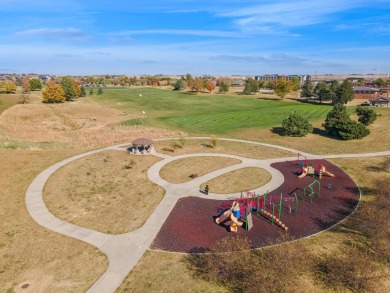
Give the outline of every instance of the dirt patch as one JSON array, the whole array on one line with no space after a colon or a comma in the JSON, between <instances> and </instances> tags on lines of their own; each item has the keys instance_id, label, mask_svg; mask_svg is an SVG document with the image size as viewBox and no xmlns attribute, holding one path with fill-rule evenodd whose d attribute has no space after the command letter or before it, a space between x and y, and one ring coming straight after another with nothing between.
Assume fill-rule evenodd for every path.
<instances>
[{"instance_id":1,"label":"dirt patch","mask_svg":"<svg viewBox=\"0 0 390 293\"><path fill-rule=\"evenodd\" d=\"M179 159L167 164L160 171L160 177L172 183L182 183L190 181L194 178L204 175L216 170L237 164L241 163L241 161L237 159L228 158L222 157L188 157L190 158Z\"/></svg>"},{"instance_id":2,"label":"dirt patch","mask_svg":"<svg viewBox=\"0 0 390 293\"><path fill-rule=\"evenodd\" d=\"M227 173L211 180L201 185L201 189L203 190L206 184L209 185L209 192L221 194L236 193L246 190L250 190L255 189L262 186L271 180L271 174L264 169L252 167L247 167Z\"/></svg>"},{"instance_id":3,"label":"dirt patch","mask_svg":"<svg viewBox=\"0 0 390 293\"><path fill-rule=\"evenodd\" d=\"M102 232L114 234L129 232L138 228L145 222L162 198L164 193L163 189L149 181L147 177L147 170L161 159L154 156L135 156L123 151L106 151L88 156L70 163L59 170L50 177L44 189L44 200L49 210L58 217L68 222Z\"/></svg>"},{"instance_id":4,"label":"dirt patch","mask_svg":"<svg viewBox=\"0 0 390 293\"><path fill-rule=\"evenodd\" d=\"M328 171L336 175L336 178L324 177L321 180L320 196L315 196L312 204L308 198L302 200L304 187L312 182L314 178L308 177L298 179L296 174L299 170L299 166L295 162L286 162L278 163L271 165L284 174L285 180L283 185L269 194L274 197L273 201L278 202L279 195L283 193L285 200L291 199L295 192L299 199L298 211L294 213L294 201L284 201L280 220L288 227L289 234L295 238L305 237L317 233L334 225L349 215L357 206L359 199L359 189L349 176L336 166L321 159L321 164L325 166ZM272 223L261 215L253 215L253 228L249 231L240 228L236 234L228 232L228 226L215 224L214 219L217 215L217 211L224 202L190 197L181 199L178 202L152 244L152 248L170 251L185 252L203 251L224 237L235 237L236 235L248 237L254 247L260 247L269 244L269 240L276 239L285 231ZM332 185L331 189L327 188L328 184ZM271 206L266 205L269 211Z\"/></svg>"}]
</instances>

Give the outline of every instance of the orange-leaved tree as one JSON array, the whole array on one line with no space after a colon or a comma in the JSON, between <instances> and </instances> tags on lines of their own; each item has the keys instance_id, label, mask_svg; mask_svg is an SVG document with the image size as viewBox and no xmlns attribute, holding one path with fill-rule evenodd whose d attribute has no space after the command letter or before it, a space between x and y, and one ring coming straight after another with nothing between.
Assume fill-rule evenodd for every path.
<instances>
[{"instance_id":1,"label":"orange-leaved tree","mask_svg":"<svg viewBox=\"0 0 390 293\"><path fill-rule=\"evenodd\" d=\"M64 91L60 85L53 81L48 81L45 88L42 92L43 96L42 101L46 103L50 103L63 102L65 101L65 95Z\"/></svg>"},{"instance_id":2,"label":"orange-leaved tree","mask_svg":"<svg viewBox=\"0 0 390 293\"><path fill-rule=\"evenodd\" d=\"M206 89L210 92L211 92L215 89L216 85L215 84L212 80L208 80L206 84Z\"/></svg>"}]
</instances>

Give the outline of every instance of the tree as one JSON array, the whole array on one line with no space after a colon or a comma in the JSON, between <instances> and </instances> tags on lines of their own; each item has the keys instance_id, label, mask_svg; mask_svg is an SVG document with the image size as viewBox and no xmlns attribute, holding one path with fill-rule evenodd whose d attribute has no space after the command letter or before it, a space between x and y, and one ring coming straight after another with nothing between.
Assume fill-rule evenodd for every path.
<instances>
[{"instance_id":1,"label":"tree","mask_svg":"<svg viewBox=\"0 0 390 293\"><path fill-rule=\"evenodd\" d=\"M60 85L62 88L65 94L66 100L69 101L74 99L78 97L78 94L74 85L74 83L70 77L63 77L60 83Z\"/></svg>"},{"instance_id":2,"label":"tree","mask_svg":"<svg viewBox=\"0 0 390 293\"><path fill-rule=\"evenodd\" d=\"M202 90L203 86L203 81L201 80L202 79L196 78L192 80L191 85L191 90L194 91L198 92Z\"/></svg>"},{"instance_id":3,"label":"tree","mask_svg":"<svg viewBox=\"0 0 390 293\"><path fill-rule=\"evenodd\" d=\"M102 95L103 93L103 92L102 88L99 87L97 94L98 95Z\"/></svg>"},{"instance_id":4,"label":"tree","mask_svg":"<svg viewBox=\"0 0 390 293\"><path fill-rule=\"evenodd\" d=\"M366 136L370 133L370 130L366 128L363 124L357 122L350 119L346 119L348 120L341 120L336 123L335 127L337 130L337 134L341 139L346 140L356 139L360 139Z\"/></svg>"},{"instance_id":5,"label":"tree","mask_svg":"<svg viewBox=\"0 0 390 293\"><path fill-rule=\"evenodd\" d=\"M374 80L373 83L375 85L380 88L385 87L389 86L388 85L388 83L385 79L381 78L378 78Z\"/></svg>"},{"instance_id":6,"label":"tree","mask_svg":"<svg viewBox=\"0 0 390 293\"><path fill-rule=\"evenodd\" d=\"M219 91L219 93L225 93L229 91L230 83L228 80L222 80L220 84Z\"/></svg>"},{"instance_id":7,"label":"tree","mask_svg":"<svg viewBox=\"0 0 390 293\"><path fill-rule=\"evenodd\" d=\"M186 86L187 87L191 89L192 87L193 78L191 74L187 73L185 77L181 77L184 78Z\"/></svg>"},{"instance_id":8,"label":"tree","mask_svg":"<svg viewBox=\"0 0 390 293\"><path fill-rule=\"evenodd\" d=\"M184 83L185 83L183 79L180 79L176 81L173 85L173 90L183 90L185 86Z\"/></svg>"},{"instance_id":9,"label":"tree","mask_svg":"<svg viewBox=\"0 0 390 293\"><path fill-rule=\"evenodd\" d=\"M297 76L293 76L291 79L291 82L293 86L292 85L292 90L296 92L301 88L301 84L300 80Z\"/></svg>"},{"instance_id":10,"label":"tree","mask_svg":"<svg viewBox=\"0 0 390 293\"><path fill-rule=\"evenodd\" d=\"M30 81L24 78L21 83L22 83L22 91L25 93L27 93L31 91L31 86L29 82Z\"/></svg>"},{"instance_id":11,"label":"tree","mask_svg":"<svg viewBox=\"0 0 390 293\"><path fill-rule=\"evenodd\" d=\"M274 90L277 95L282 99L288 94L292 91L293 85L289 82L283 77L280 77L276 82L274 85Z\"/></svg>"},{"instance_id":12,"label":"tree","mask_svg":"<svg viewBox=\"0 0 390 293\"><path fill-rule=\"evenodd\" d=\"M301 97L309 97L313 96L313 93L314 87L310 79L306 79L305 83L303 84L301 93Z\"/></svg>"},{"instance_id":13,"label":"tree","mask_svg":"<svg viewBox=\"0 0 390 293\"><path fill-rule=\"evenodd\" d=\"M93 95L94 93L92 88L90 88L89 95Z\"/></svg>"},{"instance_id":14,"label":"tree","mask_svg":"<svg viewBox=\"0 0 390 293\"><path fill-rule=\"evenodd\" d=\"M64 102L65 100L65 93L61 86L53 81L50 81L46 83L46 88L42 91L43 97L42 101L46 103L59 102Z\"/></svg>"},{"instance_id":15,"label":"tree","mask_svg":"<svg viewBox=\"0 0 390 293\"><path fill-rule=\"evenodd\" d=\"M86 95L85 87L81 86L83 87L80 87L80 97L86 97L87 93Z\"/></svg>"},{"instance_id":16,"label":"tree","mask_svg":"<svg viewBox=\"0 0 390 293\"><path fill-rule=\"evenodd\" d=\"M349 119L349 115L347 114L346 107L342 104L336 104L329 113L328 113L324 123L324 126L328 133L332 135L337 136L337 130L335 127L336 123L341 120L347 120Z\"/></svg>"},{"instance_id":17,"label":"tree","mask_svg":"<svg viewBox=\"0 0 390 293\"><path fill-rule=\"evenodd\" d=\"M205 87L206 87L206 89L210 92L211 92L215 89L216 85L215 84L212 80L208 80Z\"/></svg>"},{"instance_id":18,"label":"tree","mask_svg":"<svg viewBox=\"0 0 390 293\"><path fill-rule=\"evenodd\" d=\"M81 93L81 89L79 83L73 78L71 79L73 90L75 91L76 95L76 97L80 97Z\"/></svg>"},{"instance_id":19,"label":"tree","mask_svg":"<svg viewBox=\"0 0 390 293\"><path fill-rule=\"evenodd\" d=\"M356 112L359 117L358 121L366 126L373 123L377 118L377 113L372 109L370 109L366 107L358 106L356 110Z\"/></svg>"},{"instance_id":20,"label":"tree","mask_svg":"<svg viewBox=\"0 0 390 293\"><path fill-rule=\"evenodd\" d=\"M328 85L324 83L318 83L314 89L314 93L318 96L320 103L322 103L322 101L326 101L331 100L335 97L334 96L331 91Z\"/></svg>"},{"instance_id":21,"label":"tree","mask_svg":"<svg viewBox=\"0 0 390 293\"><path fill-rule=\"evenodd\" d=\"M335 99L335 103L347 104L348 102L353 100L354 96L354 93L352 83L348 80L344 80L340 86L338 87Z\"/></svg>"},{"instance_id":22,"label":"tree","mask_svg":"<svg viewBox=\"0 0 390 293\"><path fill-rule=\"evenodd\" d=\"M258 82L252 78L248 78L246 81L244 90L243 91L244 94L249 94L254 93L254 94L258 92L259 88L258 86Z\"/></svg>"},{"instance_id":23,"label":"tree","mask_svg":"<svg viewBox=\"0 0 390 293\"><path fill-rule=\"evenodd\" d=\"M5 91L8 93L15 93L16 91L16 87L15 83L11 80L7 80L5 84Z\"/></svg>"},{"instance_id":24,"label":"tree","mask_svg":"<svg viewBox=\"0 0 390 293\"><path fill-rule=\"evenodd\" d=\"M282 125L283 128L286 135L292 136L296 136L300 137L305 136L313 131L313 126L309 123L307 119L297 113L291 113L287 119L283 120Z\"/></svg>"},{"instance_id":25,"label":"tree","mask_svg":"<svg viewBox=\"0 0 390 293\"><path fill-rule=\"evenodd\" d=\"M35 91L40 90L42 89L42 85L40 79L36 78L32 78L34 79L30 79L29 81L31 89L31 91Z\"/></svg>"},{"instance_id":26,"label":"tree","mask_svg":"<svg viewBox=\"0 0 390 293\"><path fill-rule=\"evenodd\" d=\"M368 129L362 124L355 121L352 121L347 113L346 108L344 104L339 104L338 102L328 114L325 121L324 126L330 135L332 135L344 140L356 139L360 139L366 136L370 133L370 130Z\"/></svg>"},{"instance_id":27,"label":"tree","mask_svg":"<svg viewBox=\"0 0 390 293\"><path fill-rule=\"evenodd\" d=\"M337 80L333 80L330 85L329 87L332 97L332 103L335 104L336 102L337 96L338 90L339 92L340 85L338 81Z\"/></svg>"}]
</instances>

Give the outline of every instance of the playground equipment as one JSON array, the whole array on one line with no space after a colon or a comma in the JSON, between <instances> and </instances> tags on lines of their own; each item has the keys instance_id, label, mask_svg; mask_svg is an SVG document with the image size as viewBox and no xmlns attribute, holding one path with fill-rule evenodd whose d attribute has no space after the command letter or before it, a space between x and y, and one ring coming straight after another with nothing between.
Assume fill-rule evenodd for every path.
<instances>
[{"instance_id":1,"label":"playground equipment","mask_svg":"<svg viewBox=\"0 0 390 293\"><path fill-rule=\"evenodd\" d=\"M317 194L319 198L320 196L320 182L318 180L314 180L313 182L308 185L304 187L303 199L304 201L307 194L310 198L310 202L312 203L314 197L316 193L315 194L314 188L317 183ZM308 194L306 193L309 192Z\"/></svg>"},{"instance_id":2,"label":"playground equipment","mask_svg":"<svg viewBox=\"0 0 390 293\"><path fill-rule=\"evenodd\" d=\"M218 224L224 222L229 218L233 223L230 227L230 231L237 231L237 226L241 226L245 223L244 228L248 231L253 227L252 214L261 215L269 219L271 223L279 226L287 231L288 229L281 221L282 210L283 208L283 203L287 202L288 204L290 214L293 209L295 213L298 209L298 200L296 195L284 198L282 194L279 196L273 195L269 195L268 192L262 195L256 195L254 192L246 191L242 192L240 198L235 199L232 204L228 203L223 203L218 209L218 213L222 215L214 221ZM294 207L292 210L290 203L294 202ZM237 220L241 218L243 222Z\"/></svg>"},{"instance_id":3,"label":"playground equipment","mask_svg":"<svg viewBox=\"0 0 390 293\"><path fill-rule=\"evenodd\" d=\"M233 232L237 232L238 228L238 227L243 225L243 222L238 220L240 218L235 216L238 214L236 213L238 208L238 212L239 210L239 203L234 201L230 208L222 213L220 217L216 218L215 221L218 225L219 224L226 222L228 220L229 220L233 223L231 224L230 225L230 231Z\"/></svg>"},{"instance_id":4,"label":"playground equipment","mask_svg":"<svg viewBox=\"0 0 390 293\"><path fill-rule=\"evenodd\" d=\"M302 168L302 173L297 177L300 179L308 175L311 175L316 176L321 179L323 175L325 175L331 177L335 177L335 175L328 171L327 172L325 166L323 166L319 164L320 165L311 166L307 166Z\"/></svg>"}]
</instances>

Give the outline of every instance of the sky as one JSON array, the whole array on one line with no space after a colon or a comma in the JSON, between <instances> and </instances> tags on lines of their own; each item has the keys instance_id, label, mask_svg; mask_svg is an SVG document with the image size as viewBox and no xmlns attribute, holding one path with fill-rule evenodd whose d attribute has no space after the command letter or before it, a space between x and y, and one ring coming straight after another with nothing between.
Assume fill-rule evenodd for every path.
<instances>
[{"instance_id":1,"label":"sky","mask_svg":"<svg viewBox=\"0 0 390 293\"><path fill-rule=\"evenodd\" d=\"M99 0L64 0L60 1L44 0L0 0L0 73L32 73L62 75L122 74L127 75L157 74L176 75L189 73L193 75L245 75L249 76L269 74L382 74L390 72L390 0L298 0L292 1L270 0L195 0L144 0L140 1L124 0L103 1Z\"/></svg>"}]
</instances>

